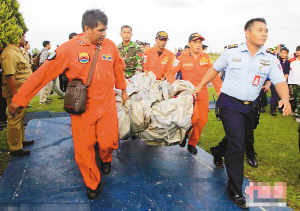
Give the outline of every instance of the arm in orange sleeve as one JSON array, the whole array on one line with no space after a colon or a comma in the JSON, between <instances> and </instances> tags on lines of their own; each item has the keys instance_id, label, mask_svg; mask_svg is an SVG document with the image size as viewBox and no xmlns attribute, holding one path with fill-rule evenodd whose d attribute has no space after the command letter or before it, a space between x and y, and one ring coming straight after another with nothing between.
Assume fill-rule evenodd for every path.
<instances>
[{"instance_id":1,"label":"arm in orange sleeve","mask_svg":"<svg viewBox=\"0 0 300 211\"><path fill-rule=\"evenodd\" d=\"M116 55L114 63L114 73L116 81L115 83L115 87L118 89L125 90L127 86L127 84L125 78L124 71L125 65L124 61L120 55L117 48L116 47L116 51L115 55Z\"/></svg>"},{"instance_id":2,"label":"arm in orange sleeve","mask_svg":"<svg viewBox=\"0 0 300 211\"><path fill-rule=\"evenodd\" d=\"M13 102L23 107L26 107L31 99L37 94L39 90L43 88L46 84L64 72L64 71L68 66L68 62L66 62L66 58L63 53L63 51L58 48L56 50L56 56L53 60L48 60L34 72L20 88L17 94L13 97L12 102Z\"/></svg>"},{"instance_id":3,"label":"arm in orange sleeve","mask_svg":"<svg viewBox=\"0 0 300 211\"><path fill-rule=\"evenodd\" d=\"M149 51L151 50L149 50L145 52L144 55L144 59L145 63L143 64L144 72L147 73L148 71L149 64L149 60L148 55L149 57Z\"/></svg>"},{"instance_id":4,"label":"arm in orange sleeve","mask_svg":"<svg viewBox=\"0 0 300 211\"><path fill-rule=\"evenodd\" d=\"M219 74L212 80L212 81L214 88L218 95L220 94L220 90L222 86L222 82L220 77ZM208 69L212 67L213 65L213 64L210 59L209 57L209 62Z\"/></svg>"},{"instance_id":5,"label":"arm in orange sleeve","mask_svg":"<svg viewBox=\"0 0 300 211\"><path fill-rule=\"evenodd\" d=\"M182 70L182 62L180 60L176 59L175 60L173 63L173 66L168 69L165 75L165 76L170 84L171 84L175 81L175 77L176 73Z\"/></svg>"},{"instance_id":6,"label":"arm in orange sleeve","mask_svg":"<svg viewBox=\"0 0 300 211\"><path fill-rule=\"evenodd\" d=\"M169 73L170 68L174 67L173 66L174 61L175 63L175 55L172 53L171 52L170 57L166 65L166 70L165 68L164 77L168 71Z\"/></svg>"}]
</instances>

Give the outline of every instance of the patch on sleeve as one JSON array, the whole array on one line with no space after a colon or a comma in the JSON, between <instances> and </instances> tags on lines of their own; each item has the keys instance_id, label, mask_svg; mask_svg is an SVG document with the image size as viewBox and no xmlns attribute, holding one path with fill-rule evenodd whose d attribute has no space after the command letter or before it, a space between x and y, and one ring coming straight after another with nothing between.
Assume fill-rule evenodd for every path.
<instances>
[{"instance_id":1,"label":"patch on sleeve","mask_svg":"<svg viewBox=\"0 0 300 211\"><path fill-rule=\"evenodd\" d=\"M232 45L228 45L227 49L237 48L238 46L238 44L234 44Z\"/></svg>"},{"instance_id":2,"label":"patch on sleeve","mask_svg":"<svg viewBox=\"0 0 300 211\"><path fill-rule=\"evenodd\" d=\"M266 50L266 52L276 56L276 54L274 50L270 48Z\"/></svg>"},{"instance_id":3,"label":"patch on sleeve","mask_svg":"<svg viewBox=\"0 0 300 211\"><path fill-rule=\"evenodd\" d=\"M48 56L48 60L52 60L55 59L56 55L56 51L55 51Z\"/></svg>"}]
</instances>

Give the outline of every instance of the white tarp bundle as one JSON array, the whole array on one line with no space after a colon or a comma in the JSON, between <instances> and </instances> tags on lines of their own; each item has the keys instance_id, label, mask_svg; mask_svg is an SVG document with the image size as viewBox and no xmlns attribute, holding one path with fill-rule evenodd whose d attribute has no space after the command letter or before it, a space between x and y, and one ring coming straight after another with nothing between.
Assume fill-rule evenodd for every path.
<instances>
[{"instance_id":1,"label":"white tarp bundle","mask_svg":"<svg viewBox=\"0 0 300 211\"><path fill-rule=\"evenodd\" d=\"M130 102L124 107L121 102L122 99L120 90L116 90L116 97L118 110L119 126L119 138L125 137L129 133L137 135L144 141L149 144L162 145L172 145L180 143L183 139L187 130L191 127L191 119L193 112L193 97L194 87L190 82L180 80L175 82L171 85L166 81L158 81L153 73L149 71L148 75L142 73L134 76L127 81L127 93L130 98Z\"/></svg>"}]
</instances>

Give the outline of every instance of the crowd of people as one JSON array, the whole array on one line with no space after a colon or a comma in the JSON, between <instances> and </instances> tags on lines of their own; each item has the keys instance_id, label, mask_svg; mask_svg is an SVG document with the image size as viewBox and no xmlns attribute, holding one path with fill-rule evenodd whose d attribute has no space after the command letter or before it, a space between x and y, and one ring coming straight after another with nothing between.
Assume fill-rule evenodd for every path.
<instances>
[{"instance_id":1,"label":"crowd of people","mask_svg":"<svg viewBox=\"0 0 300 211\"><path fill-rule=\"evenodd\" d=\"M219 97L216 106L223 124L226 135L219 145L211 148L215 166L224 170L223 157L229 178L227 192L231 200L239 207L246 208L246 200L242 192L242 186L244 175L244 154L246 150L247 162L253 167L258 166L255 156L253 131L257 126L260 112L265 112L266 100L265 92L271 90L271 99L270 103L271 115L276 115L276 106L284 116L289 115L292 109L298 122L300 118L300 89L300 45L296 48L295 58L288 58L289 49L281 45L273 49L263 49L268 36L266 21L260 18L252 19L247 22L244 29L246 38L245 43L238 45L229 45L214 65L206 51L208 46L203 44L204 38L200 33L193 33L187 37L187 44L184 48L178 48L178 52L172 52L166 48L169 37L165 31L158 31L155 37L155 45L151 48L149 43L139 41L135 42L131 41L132 29L129 25L122 26L120 32L123 42L117 46L110 40L106 38L107 18L101 10L89 10L84 13L82 19L82 27L83 33L78 34L74 33L70 34L69 41L59 46L50 56L51 41L44 41L42 52L34 57L29 53L30 45L25 39L25 33L18 46L9 44L3 51L0 58L3 71L2 82L2 92L8 106L8 120L7 127L9 147L12 155L19 156L29 155L30 151L22 148L35 142L24 139L24 128L23 121L27 106L31 99L40 91L40 104L47 105L50 101L49 96L52 91L56 92L60 97L64 98L67 82L78 78L85 83L97 48L101 48L92 80L88 92L85 112L81 114L71 114L72 131L74 144L75 159L81 172L87 187L87 197L92 200L98 198L101 178L95 159L95 152L94 147L98 142L102 173L107 174L111 171L112 152L118 148L118 134L117 113L115 103L115 88L122 90L122 98L124 102L129 99L126 90L126 80L137 74L153 72L158 80L166 80L171 83L178 79L190 81L195 87L196 100L192 120L192 128L186 134L179 146L184 147L192 154L197 154L197 145L200 139L202 131L208 120L209 102L207 83L211 81ZM37 63L38 68L32 73L31 67ZM0 116L0 121L5 121L4 117ZM5 106L1 102L1 110Z\"/></svg>"}]
</instances>

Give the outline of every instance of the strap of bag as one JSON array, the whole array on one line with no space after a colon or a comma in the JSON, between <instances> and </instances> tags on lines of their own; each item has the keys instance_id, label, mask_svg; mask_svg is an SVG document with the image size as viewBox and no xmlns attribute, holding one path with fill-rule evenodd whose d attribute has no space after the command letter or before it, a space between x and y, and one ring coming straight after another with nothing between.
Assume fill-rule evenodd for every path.
<instances>
[{"instance_id":1,"label":"strap of bag","mask_svg":"<svg viewBox=\"0 0 300 211\"><path fill-rule=\"evenodd\" d=\"M98 45L97 44L95 54L93 59L90 71L88 77L87 83L84 85L86 89L90 84L92 79L92 78L94 70L96 66L97 61L100 49L102 48L100 47L102 46Z\"/></svg>"}]
</instances>

